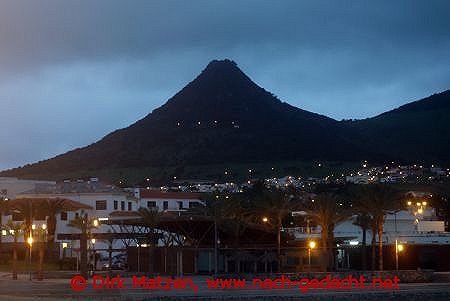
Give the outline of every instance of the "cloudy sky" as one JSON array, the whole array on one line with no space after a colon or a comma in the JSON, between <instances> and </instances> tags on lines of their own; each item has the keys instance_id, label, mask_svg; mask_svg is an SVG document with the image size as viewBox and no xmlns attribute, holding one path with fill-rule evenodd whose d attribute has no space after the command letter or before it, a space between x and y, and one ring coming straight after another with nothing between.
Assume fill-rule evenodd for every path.
<instances>
[{"instance_id":1,"label":"cloudy sky","mask_svg":"<svg viewBox=\"0 0 450 301\"><path fill-rule=\"evenodd\" d=\"M0 0L0 170L47 158L68 150L91 143L115 129L127 126L163 103L199 73L211 59L232 58L254 81L290 104L338 119L370 117L403 104L450 88L450 1L244 1L166 1L94 1L36 1Z\"/></svg>"}]
</instances>

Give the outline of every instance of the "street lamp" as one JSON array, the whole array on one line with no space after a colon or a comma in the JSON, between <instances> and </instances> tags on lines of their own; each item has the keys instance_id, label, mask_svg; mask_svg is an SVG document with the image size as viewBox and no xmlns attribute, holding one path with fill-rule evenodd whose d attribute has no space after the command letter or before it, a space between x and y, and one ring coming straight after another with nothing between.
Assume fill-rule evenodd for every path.
<instances>
[{"instance_id":1,"label":"street lamp","mask_svg":"<svg viewBox=\"0 0 450 301\"><path fill-rule=\"evenodd\" d=\"M309 241L308 246L308 261L309 269L311 269L311 250L315 248L316 248L316 242L314 241Z\"/></svg>"},{"instance_id":2,"label":"street lamp","mask_svg":"<svg viewBox=\"0 0 450 301\"><path fill-rule=\"evenodd\" d=\"M396 270L400 269L399 268L399 256L398 258L400 251L401 253L404 249L404 248L403 244L400 244L396 238L395 243L395 254L396 266Z\"/></svg>"},{"instance_id":3,"label":"street lamp","mask_svg":"<svg viewBox=\"0 0 450 301\"><path fill-rule=\"evenodd\" d=\"M268 217L262 217L262 221L263 223L267 223L268 221Z\"/></svg>"},{"instance_id":4,"label":"street lamp","mask_svg":"<svg viewBox=\"0 0 450 301\"><path fill-rule=\"evenodd\" d=\"M96 251L95 247L96 239L94 238L91 239L92 247L93 263L92 269L92 273L94 273L96 270Z\"/></svg>"},{"instance_id":5,"label":"street lamp","mask_svg":"<svg viewBox=\"0 0 450 301\"><path fill-rule=\"evenodd\" d=\"M31 266L32 262L32 249L33 239L30 232L30 236L27 238L27 242L29 246L29 268L30 266L29 275L29 279L31 282L32 278L32 270Z\"/></svg>"}]
</instances>

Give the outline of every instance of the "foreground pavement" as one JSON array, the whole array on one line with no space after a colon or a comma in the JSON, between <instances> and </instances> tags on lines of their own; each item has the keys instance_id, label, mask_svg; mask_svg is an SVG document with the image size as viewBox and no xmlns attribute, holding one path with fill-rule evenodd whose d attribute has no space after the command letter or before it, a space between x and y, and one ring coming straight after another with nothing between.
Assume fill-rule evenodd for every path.
<instances>
[{"instance_id":1,"label":"foreground pavement","mask_svg":"<svg viewBox=\"0 0 450 301\"><path fill-rule=\"evenodd\" d=\"M13 300L17 301L46 300L52 301L61 300L103 300L107 301L138 300L178 300L182 301L199 300L261 300L265 301L274 300L300 300L304 301L315 300L392 300L413 301L418 300L437 301L450 300L450 283L429 283L399 284L399 288L393 289L368 288L364 289L310 289L306 292L301 292L299 288L269 289L263 289L248 287L236 289L216 289L208 288L206 281L207 277L192 277L193 282L199 287L196 293L191 288L163 290L164 289L132 288L132 278L123 278L126 288L109 288L93 289L91 280L87 281L86 289L81 291L74 291L71 286L71 279L48 279L41 281L30 281L26 275L20 275L19 280L13 280L8 277L0 277L0 300Z\"/></svg>"}]
</instances>

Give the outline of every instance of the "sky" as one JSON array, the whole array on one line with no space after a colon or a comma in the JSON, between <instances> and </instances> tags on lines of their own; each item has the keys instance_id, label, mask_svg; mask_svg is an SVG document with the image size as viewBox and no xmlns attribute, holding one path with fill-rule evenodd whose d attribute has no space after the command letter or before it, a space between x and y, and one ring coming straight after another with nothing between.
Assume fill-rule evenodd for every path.
<instances>
[{"instance_id":1,"label":"sky","mask_svg":"<svg viewBox=\"0 0 450 301\"><path fill-rule=\"evenodd\" d=\"M258 84L292 105L337 119L367 118L407 103L450 88L450 1L307 1L225 0L181 1L161 0L134 1L96 0L72 1L0 0L0 170L45 159L94 142L113 130L125 127L143 117L166 101L201 72L210 60L230 58Z\"/></svg>"}]
</instances>

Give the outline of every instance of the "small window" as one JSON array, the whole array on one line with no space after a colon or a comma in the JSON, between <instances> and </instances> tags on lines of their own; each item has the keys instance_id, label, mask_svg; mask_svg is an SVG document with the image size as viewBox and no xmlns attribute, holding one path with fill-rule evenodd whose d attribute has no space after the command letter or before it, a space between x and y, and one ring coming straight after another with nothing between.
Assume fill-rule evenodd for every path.
<instances>
[{"instance_id":1,"label":"small window","mask_svg":"<svg viewBox=\"0 0 450 301\"><path fill-rule=\"evenodd\" d=\"M177 201L178 205L178 209L181 210L183 209L183 202L181 201Z\"/></svg>"},{"instance_id":2,"label":"small window","mask_svg":"<svg viewBox=\"0 0 450 301\"><path fill-rule=\"evenodd\" d=\"M114 200L114 210L118 210L118 201L116 200Z\"/></svg>"},{"instance_id":3,"label":"small window","mask_svg":"<svg viewBox=\"0 0 450 301\"><path fill-rule=\"evenodd\" d=\"M132 202L128 202L128 211L132 211Z\"/></svg>"},{"instance_id":4,"label":"small window","mask_svg":"<svg viewBox=\"0 0 450 301\"><path fill-rule=\"evenodd\" d=\"M107 201L105 200L97 200L96 203L96 210L107 210Z\"/></svg>"},{"instance_id":5,"label":"small window","mask_svg":"<svg viewBox=\"0 0 450 301\"><path fill-rule=\"evenodd\" d=\"M152 208L156 207L156 201L147 201L147 206L148 208Z\"/></svg>"},{"instance_id":6,"label":"small window","mask_svg":"<svg viewBox=\"0 0 450 301\"><path fill-rule=\"evenodd\" d=\"M167 210L168 208L168 201L164 201L163 204L163 210Z\"/></svg>"},{"instance_id":7,"label":"small window","mask_svg":"<svg viewBox=\"0 0 450 301\"><path fill-rule=\"evenodd\" d=\"M195 208L199 207L200 203L196 202L189 202L189 208Z\"/></svg>"},{"instance_id":8,"label":"small window","mask_svg":"<svg viewBox=\"0 0 450 301\"><path fill-rule=\"evenodd\" d=\"M69 220L68 219L68 215L67 212L64 211L60 213L60 220L65 221Z\"/></svg>"},{"instance_id":9,"label":"small window","mask_svg":"<svg viewBox=\"0 0 450 301\"><path fill-rule=\"evenodd\" d=\"M121 201L121 210L124 211L125 211L125 201Z\"/></svg>"}]
</instances>

